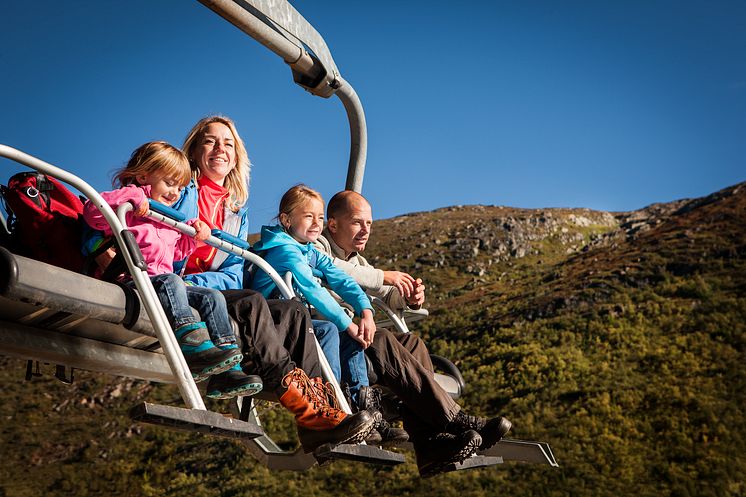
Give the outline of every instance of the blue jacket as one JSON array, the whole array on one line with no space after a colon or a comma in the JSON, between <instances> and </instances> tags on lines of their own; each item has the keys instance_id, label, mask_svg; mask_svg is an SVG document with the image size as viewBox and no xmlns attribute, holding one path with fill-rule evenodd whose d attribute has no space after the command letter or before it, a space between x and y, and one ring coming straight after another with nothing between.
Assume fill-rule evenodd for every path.
<instances>
[{"instance_id":1,"label":"blue jacket","mask_svg":"<svg viewBox=\"0 0 746 497\"><path fill-rule=\"evenodd\" d=\"M295 290L299 293L322 314L341 330L345 330L352 321L342 308L316 278L324 278L331 289L353 307L357 315L361 315L363 310L372 308L368 297L353 279L334 265L331 258L315 249L311 243L301 244L284 231L281 225L271 226L262 226L261 241L254 245L253 250L260 255L282 276L289 271L293 274ZM264 271L257 271L251 283L253 289L262 293L267 299L277 286Z\"/></svg>"},{"instance_id":2,"label":"blue jacket","mask_svg":"<svg viewBox=\"0 0 746 497\"><path fill-rule=\"evenodd\" d=\"M198 286L212 288L220 290L233 289L241 289L243 285L244 259L236 255L226 253L221 251L216 258L213 271L185 275L184 280ZM226 232L243 239L247 239L249 228L248 207L245 203L237 214L226 208L224 226ZM198 216L198 189L196 184L193 180L183 191L181 198L171 207L185 215L188 220ZM179 273L185 262L174 263L174 272ZM231 230L228 226L235 226Z\"/></svg>"}]
</instances>

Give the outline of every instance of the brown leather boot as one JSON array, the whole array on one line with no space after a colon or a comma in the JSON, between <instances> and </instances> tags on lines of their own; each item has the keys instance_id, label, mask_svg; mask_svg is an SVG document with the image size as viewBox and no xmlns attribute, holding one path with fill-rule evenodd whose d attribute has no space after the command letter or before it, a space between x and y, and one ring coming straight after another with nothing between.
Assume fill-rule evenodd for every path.
<instances>
[{"instance_id":1,"label":"brown leather boot","mask_svg":"<svg viewBox=\"0 0 746 497\"><path fill-rule=\"evenodd\" d=\"M358 443L364 440L373 427L374 421L370 413L363 411L352 415L348 415L342 411L330 405L328 400L323 397L315 386L319 382L310 380L303 370L296 368L287 374L282 381L282 386L288 389L279 399L280 403L295 415L299 439L305 453L312 452L319 447L325 444Z\"/></svg>"}]
</instances>

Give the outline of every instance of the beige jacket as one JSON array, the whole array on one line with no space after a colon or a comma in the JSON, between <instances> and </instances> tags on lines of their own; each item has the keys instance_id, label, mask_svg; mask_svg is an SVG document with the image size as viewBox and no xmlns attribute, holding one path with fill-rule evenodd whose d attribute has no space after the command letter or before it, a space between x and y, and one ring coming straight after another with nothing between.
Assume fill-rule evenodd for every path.
<instances>
[{"instance_id":1,"label":"beige jacket","mask_svg":"<svg viewBox=\"0 0 746 497\"><path fill-rule=\"evenodd\" d=\"M407 308L406 300L395 287L383 283L383 271L372 267L363 256L355 251L346 258L344 251L334 241L326 227L323 233L315 243L317 249L333 258L333 263L340 269L348 274L369 294L380 298L395 311L402 310ZM333 295L339 300L339 296Z\"/></svg>"}]
</instances>

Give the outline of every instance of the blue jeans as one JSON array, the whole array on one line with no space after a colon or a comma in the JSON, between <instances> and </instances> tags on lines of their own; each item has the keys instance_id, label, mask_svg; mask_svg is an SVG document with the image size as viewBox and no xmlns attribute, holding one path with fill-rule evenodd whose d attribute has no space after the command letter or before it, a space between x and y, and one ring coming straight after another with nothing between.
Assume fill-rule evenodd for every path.
<instances>
[{"instance_id":1,"label":"blue jeans","mask_svg":"<svg viewBox=\"0 0 746 497\"><path fill-rule=\"evenodd\" d=\"M151 277L151 280L171 326L175 330L181 326L196 322L191 307L195 308L206 325L211 341L217 346L236 342L236 340L228 313L225 299L222 293L217 290L198 286L188 286L177 274L167 273Z\"/></svg>"},{"instance_id":2,"label":"blue jeans","mask_svg":"<svg viewBox=\"0 0 746 497\"><path fill-rule=\"evenodd\" d=\"M329 363L336 380L348 384L353 403L357 404L358 393L361 386L369 386L367 367L364 351L361 345L353 339L346 331L338 329L336 325L328 321L312 320L315 335Z\"/></svg>"}]
</instances>

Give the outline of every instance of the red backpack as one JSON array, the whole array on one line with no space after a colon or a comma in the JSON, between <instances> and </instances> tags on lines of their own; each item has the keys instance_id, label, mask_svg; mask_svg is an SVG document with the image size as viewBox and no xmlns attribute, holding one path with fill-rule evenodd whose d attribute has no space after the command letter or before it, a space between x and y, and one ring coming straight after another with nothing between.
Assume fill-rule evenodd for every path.
<instances>
[{"instance_id":1,"label":"red backpack","mask_svg":"<svg viewBox=\"0 0 746 497\"><path fill-rule=\"evenodd\" d=\"M83 205L80 199L56 179L37 172L21 172L9 178L8 187L2 186L2 194L9 208L9 225L11 249L19 254L75 271L82 271L84 258L81 252L81 238L83 223Z\"/></svg>"}]
</instances>

